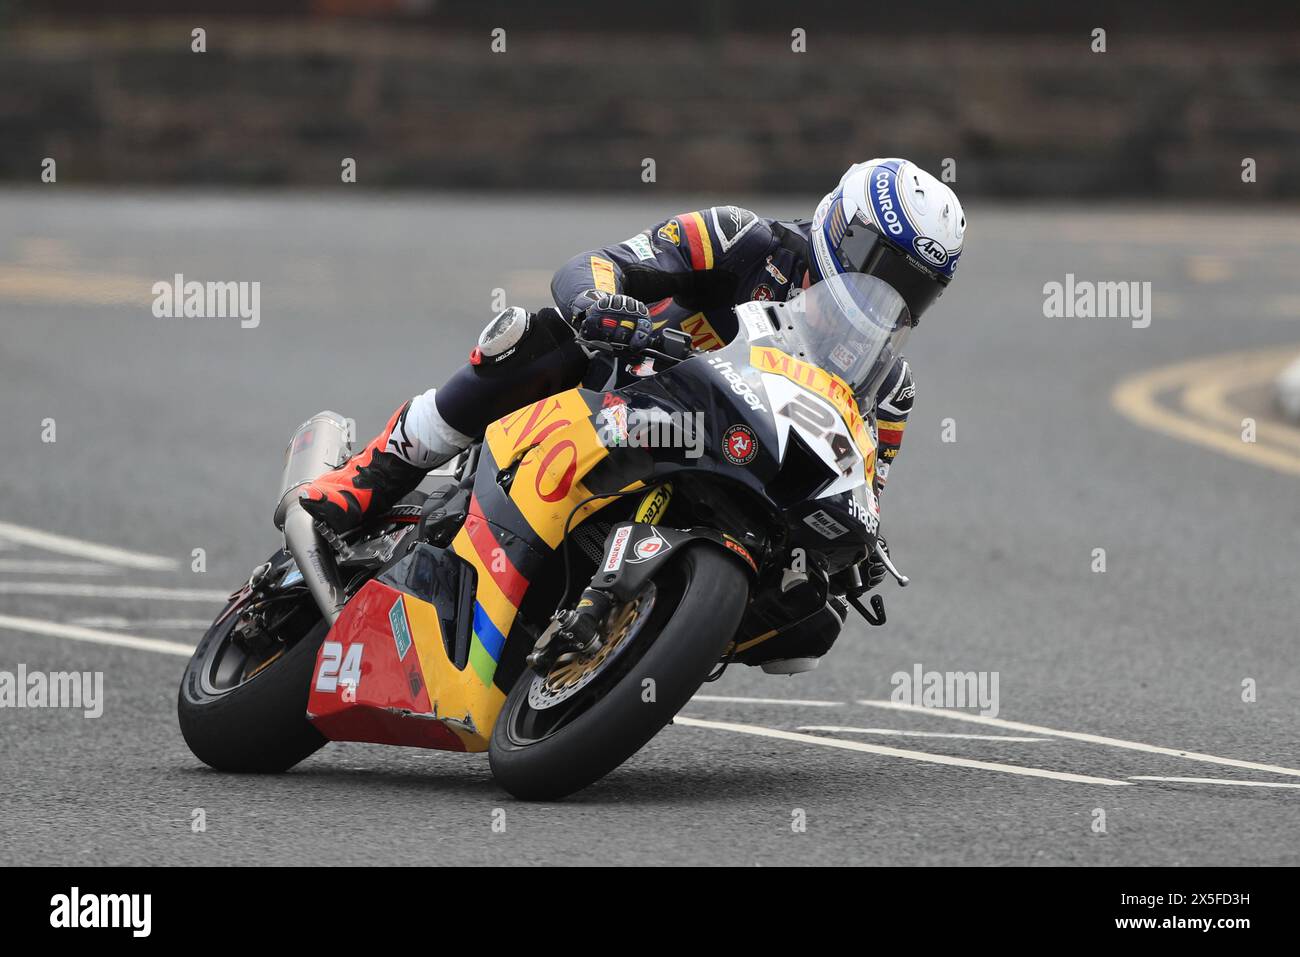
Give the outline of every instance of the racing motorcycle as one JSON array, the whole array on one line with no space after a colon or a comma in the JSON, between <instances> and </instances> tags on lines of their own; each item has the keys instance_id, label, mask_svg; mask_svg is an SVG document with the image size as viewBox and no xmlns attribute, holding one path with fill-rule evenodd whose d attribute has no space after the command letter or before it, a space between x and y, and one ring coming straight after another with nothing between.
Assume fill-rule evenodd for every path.
<instances>
[{"instance_id":1,"label":"racing motorcycle","mask_svg":"<svg viewBox=\"0 0 1300 957\"><path fill-rule=\"evenodd\" d=\"M877 545L876 442L855 398L891 358L891 336L906 319L902 299L881 279L855 274L818 283L786 303L752 302L735 308L739 333L720 351L694 353L685 334L665 331L655 348L629 352L608 344L585 343L593 362L581 386L530 404L491 424L428 493L416 491L371 524L341 536L314 522L297 501L302 486L350 455L345 419L326 411L305 422L290 439L276 521L286 545L253 571L201 639L183 676L178 699L179 724L191 752L215 769L233 772L284 772L333 739L487 753L494 778L521 799L557 799L591 784L635 754L709 681L734 662L789 674L812 667L835 639L851 605L875 625L886 618L879 594L866 607L857 566ZM908 580L876 549L900 585Z\"/></svg>"}]
</instances>

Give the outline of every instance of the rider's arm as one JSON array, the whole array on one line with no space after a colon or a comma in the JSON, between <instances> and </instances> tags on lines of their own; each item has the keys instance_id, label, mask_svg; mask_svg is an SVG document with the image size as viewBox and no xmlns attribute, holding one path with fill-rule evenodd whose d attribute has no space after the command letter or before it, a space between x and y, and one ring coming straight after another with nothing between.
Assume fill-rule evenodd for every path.
<instances>
[{"instance_id":1,"label":"rider's arm","mask_svg":"<svg viewBox=\"0 0 1300 957\"><path fill-rule=\"evenodd\" d=\"M912 408L915 394L915 385L910 366L905 359L900 356L885 378L876 396L876 422L878 434L878 454L875 483L877 496L883 491L890 469L900 447L907 420Z\"/></svg>"},{"instance_id":2,"label":"rider's arm","mask_svg":"<svg viewBox=\"0 0 1300 957\"><path fill-rule=\"evenodd\" d=\"M584 306L583 295L588 290L629 295L649 305L674 296L690 308L703 309L733 304L737 280L771 245L770 223L739 207L723 206L677 215L620 243L577 255L557 271L550 287L559 311L571 317Z\"/></svg>"}]
</instances>

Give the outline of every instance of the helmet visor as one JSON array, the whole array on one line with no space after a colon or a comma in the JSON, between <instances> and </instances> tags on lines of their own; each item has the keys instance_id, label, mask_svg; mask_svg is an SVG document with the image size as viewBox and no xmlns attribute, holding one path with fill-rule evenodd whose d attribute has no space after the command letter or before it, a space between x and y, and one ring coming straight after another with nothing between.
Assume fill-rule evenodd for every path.
<instances>
[{"instance_id":1,"label":"helmet visor","mask_svg":"<svg viewBox=\"0 0 1300 957\"><path fill-rule=\"evenodd\" d=\"M847 271L861 273L882 279L898 292L908 307L911 325L915 323L928 307L942 292L945 285L937 275L900 251L874 228L855 221L849 227L836 250L840 263Z\"/></svg>"}]
</instances>

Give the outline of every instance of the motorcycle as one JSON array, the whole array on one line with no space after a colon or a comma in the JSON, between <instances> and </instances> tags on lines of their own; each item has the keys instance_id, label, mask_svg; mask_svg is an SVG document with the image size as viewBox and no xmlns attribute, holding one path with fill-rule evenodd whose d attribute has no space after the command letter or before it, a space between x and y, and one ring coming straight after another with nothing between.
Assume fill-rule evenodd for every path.
<instances>
[{"instance_id":1,"label":"motorcycle","mask_svg":"<svg viewBox=\"0 0 1300 957\"><path fill-rule=\"evenodd\" d=\"M487 753L496 782L520 799L557 799L581 789L618 767L657 734L704 684L735 662L788 674L812 668L836 638L852 605L873 625L886 620L879 594L865 607L857 565L876 547L879 513L873 486L876 439L854 396L884 352L903 305L896 292L876 278L856 274L816 284L788 303L750 302L735 309L739 332L725 348L694 353L685 334L666 331L659 348L628 352L606 344L585 343L593 362L581 386L532 403L492 423L428 493L417 491L364 527L341 536L313 522L297 501L301 486L349 456L346 421L323 411L302 425L290 441L276 520L286 544L255 569L201 639L184 673L177 701L180 727L193 754L215 769L231 772L283 772L333 740ZM908 580L877 550L900 585Z\"/></svg>"}]
</instances>

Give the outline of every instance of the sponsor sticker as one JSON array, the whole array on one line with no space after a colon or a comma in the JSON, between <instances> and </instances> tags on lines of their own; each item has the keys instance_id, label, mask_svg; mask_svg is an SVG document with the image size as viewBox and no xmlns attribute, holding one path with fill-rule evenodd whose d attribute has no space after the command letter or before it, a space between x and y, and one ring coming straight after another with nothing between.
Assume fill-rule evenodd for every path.
<instances>
[{"instance_id":1,"label":"sponsor sticker","mask_svg":"<svg viewBox=\"0 0 1300 957\"><path fill-rule=\"evenodd\" d=\"M724 534L724 543L728 549L739 555L749 566L753 571L757 572L757 567L755 562L748 550L739 542L730 536Z\"/></svg>"},{"instance_id":2,"label":"sponsor sticker","mask_svg":"<svg viewBox=\"0 0 1300 957\"><path fill-rule=\"evenodd\" d=\"M730 427L723 436L723 454L733 465L746 465L756 457L758 446L753 430L744 425L738 424Z\"/></svg>"},{"instance_id":3,"label":"sponsor sticker","mask_svg":"<svg viewBox=\"0 0 1300 957\"><path fill-rule=\"evenodd\" d=\"M633 556L627 559L629 564L641 563L655 558L671 549L671 545L657 530L652 527L650 536L643 538L632 548Z\"/></svg>"},{"instance_id":4,"label":"sponsor sticker","mask_svg":"<svg viewBox=\"0 0 1300 957\"><path fill-rule=\"evenodd\" d=\"M834 364L844 371L850 369L856 360L856 354L843 343L837 343L830 352L829 357Z\"/></svg>"},{"instance_id":5,"label":"sponsor sticker","mask_svg":"<svg viewBox=\"0 0 1300 957\"><path fill-rule=\"evenodd\" d=\"M767 411L756 392L745 380L742 374L736 370L732 362L715 357L710 357L708 361L710 366L724 378L729 384L731 391L743 400L749 408L759 411Z\"/></svg>"},{"instance_id":6,"label":"sponsor sticker","mask_svg":"<svg viewBox=\"0 0 1300 957\"><path fill-rule=\"evenodd\" d=\"M788 284L789 280L779 269L773 262L773 257L769 255L766 260L765 267L766 272L780 285L784 285Z\"/></svg>"},{"instance_id":7,"label":"sponsor sticker","mask_svg":"<svg viewBox=\"0 0 1300 957\"><path fill-rule=\"evenodd\" d=\"M947 264L949 258L949 254L944 246L932 238L918 235L913 241L913 247L920 256L928 262L937 266L943 266Z\"/></svg>"},{"instance_id":8,"label":"sponsor sticker","mask_svg":"<svg viewBox=\"0 0 1300 957\"><path fill-rule=\"evenodd\" d=\"M607 573L615 572L621 567L626 551L626 546L632 530L632 526L621 526L615 533L603 569Z\"/></svg>"},{"instance_id":9,"label":"sponsor sticker","mask_svg":"<svg viewBox=\"0 0 1300 957\"><path fill-rule=\"evenodd\" d=\"M824 537L830 539L836 539L848 533L849 529L838 522L832 516L820 509L804 517L803 522Z\"/></svg>"},{"instance_id":10,"label":"sponsor sticker","mask_svg":"<svg viewBox=\"0 0 1300 957\"><path fill-rule=\"evenodd\" d=\"M676 245L680 245L680 227L677 220L673 219L664 224L657 232L658 237L666 242Z\"/></svg>"},{"instance_id":11,"label":"sponsor sticker","mask_svg":"<svg viewBox=\"0 0 1300 957\"><path fill-rule=\"evenodd\" d=\"M769 285L762 283L753 292L752 299L756 301L771 301L774 297L773 291Z\"/></svg>"},{"instance_id":12,"label":"sponsor sticker","mask_svg":"<svg viewBox=\"0 0 1300 957\"><path fill-rule=\"evenodd\" d=\"M748 339L752 341L772 334L773 328L762 307L755 307L751 308L742 306L737 308L736 313L743 325Z\"/></svg>"},{"instance_id":13,"label":"sponsor sticker","mask_svg":"<svg viewBox=\"0 0 1300 957\"><path fill-rule=\"evenodd\" d=\"M635 514L636 523L655 525L660 520L671 498L672 492L672 483L666 483L649 492L640 504Z\"/></svg>"},{"instance_id":14,"label":"sponsor sticker","mask_svg":"<svg viewBox=\"0 0 1300 957\"><path fill-rule=\"evenodd\" d=\"M614 265L610 260L597 256L591 256L589 262L593 277L594 286L599 292L615 293L616 289Z\"/></svg>"},{"instance_id":15,"label":"sponsor sticker","mask_svg":"<svg viewBox=\"0 0 1300 957\"><path fill-rule=\"evenodd\" d=\"M655 258L655 252L649 238L644 233L639 233L622 243L637 256L638 260L644 261Z\"/></svg>"},{"instance_id":16,"label":"sponsor sticker","mask_svg":"<svg viewBox=\"0 0 1300 957\"><path fill-rule=\"evenodd\" d=\"M404 607L404 601L400 595L390 609L388 616L398 655L400 661L404 659L412 644L412 639Z\"/></svg>"},{"instance_id":17,"label":"sponsor sticker","mask_svg":"<svg viewBox=\"0 0 1300 957\"><path fill-rule=\"evenodd\" d=\"M602 407L597 414L600 424L597 433L605 447L622 447L628 445L629 435L629 426L626 402L623 398L612 394L607 394Z\"/></svg>"}]
</instances>

